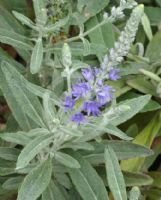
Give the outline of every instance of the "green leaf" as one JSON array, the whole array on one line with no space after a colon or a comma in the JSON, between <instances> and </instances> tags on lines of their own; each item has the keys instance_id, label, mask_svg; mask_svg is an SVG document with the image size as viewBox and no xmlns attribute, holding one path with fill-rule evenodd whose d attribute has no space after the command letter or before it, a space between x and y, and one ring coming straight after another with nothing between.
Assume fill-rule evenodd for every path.
<instances>
[{"instance_id":1,"label":"green leaf","mask_svg":"<svg viewBox=\"0 0 161 200\"><path fill-rule=\"evenodd\" d=\"M11 45L11 46L16 47L20 49L28 50L32 50L32 45L29 44L32 43L28 40L29 39L19 34L12 31L9 31L5 29L0 28L0 42Z\"/></svg>"},{"instance_id":2,"label":"green leaf","mask_svg":"<svg viewBox=\"0 0 161 200\"><path fill-rule=\"evenodd\" d=\"M152 111L156 110L161 109L161 105L157 102L153 100L150 100L148 104L141 110L141 113Z\"/></svg>"},{"instance_id":3,"label":"green leaf","mask_svg":"<svg viewBox=\"0 0 161 200\"><path fill-rule=\"evenodd\" d=\"M138 77L127 81L127 84L131 87L145 94L150 94L154 96L157 96L156 89L150 82L142 77L143 78Z\"/></svg>"},{"instance_id":4,"label":"green leaf","mask_svg":"<svg viewBox=\"0 0 161 200\"><path fill-rule=\"evenodd\" d=\"M109 48L113 47L115 40L114 31L112 29L112 25L109 23L106 24L96 29L96 31L94 31L89 34L89 36L91 43L96 44L101 44L107 47L108 48ZM97 16L95 16L93 17L86 22L86 24L87 30L95 26L99 23L99 20Z\"/></svg>"},{"instance_id":5,"label":"green leaf","mask_svg":"<svg viewBox=\"0 0 161 200\"><path fill-rule=\"evenodd\" d=\"M147 173L149 174L147 175L151 176L154 181L153 182L151 185L153 186L151 187L155 187L161 189L161 172L157 171L152 171Z\"/></svg>"},{"instance_id":6,"label":"green leaf","mask_svg":"<svg viewBox=\"0 0 161 200\"><path fill-rule=\"evenodd\" d=\"M116 117L115 115L112 119L109 119L109 123L116 126L126 121L138 113L149 101L151 97L150 95L146 95L139 97L124 101L118 104L118 106L121 106L122 105L130 107L130 110L126 110L119 115L119 113Z\"/></svg>"},{"instance_id":7,"label":"green leaf","mask_svg":"<svg viewBox=\"0 0 161 200\"><path fill-rule=\"evenodd\" d=\"M4 176L12 174L16 173L15 172L15 162L8 161L0 158L0 176Z\"/></svg>"},{"instance_id":8,"label":"green leaf","mask_svg":"<svg viewBox=\"0 0 161 200\"><path fill-rule=\"evenodd\" d=\"M33 49L31 59L30 66L30 70L32 74L34 74L38 73L41 67L42 62L43 58L43 49L42 38L38 38L38 39L34 48Z\"/></svg>"},{"instance_id":9,"label":"green leaf","mask_svg":"<svg viewBox=\"0 0 161 200\"><path fill-rule=\"evenodd\" d=\"M68 148L70 148L74 150L84 150L93 151L94 149L94 148L90 143L86 142L69 142L71 143L67 143L61 146L61 149Z\"/></svg>"},{"instance_id":10,"label":"green leaf","mask_svg":"<svg viewBox=\"0 0 161 200\"><path fill-rule=\"evenodd\" d=\"M1 2L0 9L0 27L9 31L10 31L14 32L13 31L23 35L24 33L25 35L25 30L23 26L21 24L17 23L17 21L13 16L7 9L5 5L4 7L2 4L2 0Z\"/></svg>"},{"instance_id":11,"label":"green leaf","mask_svg":"<svg viewBox=\"0 0 161 200\"><path fill-rule=\"evenodd\" d=\"M56 152L54 158L59 162L64 165L71 168L80 168L80 165L78 161L76 160L71 156L67 154L61 152L57 152L57 154Z\"/></svg>"},{"instance_id":12,"label":"green leaf","mask_svg":"<svg viewBox=\"0 0 161 200\"><path fill-rule=\"evenodd\" d=\"M47 19L46 7L45 7L46 5L44 0L33 0L33 4L36 18L37 23L41 25L44 25L46 23Z\"/></svg>"},{"instance_id":13,"label":"green leaf","mask_svg":"<svg viewBox=\"0 0 161 200\"><path fill-rule=\"evenodd\" d=\"M15 98L18 103L18 107L20 107L26 115L30 118L38 125L42 127L46 127L46 126L43 121L42 116L42 107L39 101L35 95L31 94L26 88L25 84L25 80L23 76L13 67L8 63L4 62L1 67L2 69L2 71L6 79L7 83L7 84L10 88L11 92L12 91ZM8 100L7 98L6 100Z\"/></svg>"},{"instance_id":14,"label":"green leaf","mask_svg":"<svg viewBox=\"0 0 161 200\"><path fill-rule=\"evenodd\" d=\"M124 64L125 65L118 67L121 69L121 73L120 71L121 76L126 76L130 74L140 74L140 71L138 70L143 69L149 69L150 67L148 63L144 62L136 62L132 61L134 62L128 62Z\"/></svg>"},{"instance_id":15,"label":"green leaf","mask_svg":"<svg viewBox=\"0 0 161 200\"><path fill-rule=\"evenodd\" d=\"M128 136L122 131L115 126L114 126L110 124L108 124L105 129L106 129L106 131L110 134L120 138L124 140L131 140L134 139Z\"/></svg>"},{"instance_id":16,"label":"green leaf","mask_svg":"<svg viewBox=\"0 0 161 200\"><path fill-rule=\"evenodd\" d=\"M4 77L1 67L0 69L0 86L4 96L8 104L11 109L12 113L19 125L22 129L23 130L27 130L31 129L32 126L28 120L27 116L26 115L23 111L21 108L20 110L19 104L17 101L17 99L14 94L14 93L11 88L12 87L8 84L8 80L6 80L5 75ZM18 107L19 109L17 109Z\"/></svg>"},{"instance_id":17,"label":"green leaf","mask_svg":"<svg viewBox=\"0 0 161 200\"><path fill-rule=\"evenodd\" d=\"M61 173L63 172L58 172L54 174L54 177L58 184L59 182L60 186L62 186L67 189L68 189L68 190L72 188L72 186L73 186L69 177L66 173L66 172Z\"/></svg>"},{"instance_id":18,"label":"green leaf","mask_svg":"<svg viewBox=\"0 0 161 200\"><path fill-rule=\"evenodd\" d=\"M156 188L149 188L149 189L144 191L144 193L148 199L149 198L151 200L160 200L161 194L161 190Z\"/></svg>"},{"instance_id":19,"label":"green leaf","mask_svg":"<svg viewBox=\"0 0 161 200\"><path fill-rule=\"evenodd\" d=\"M116 155L112 147L108 146L105 150L105 155L104 153L105 158L105 162L107 177L108 184L111 191L115 199L116 200L126 200L127 198L125 182L123 176L123 175L120 168L119 163L117 159Z\"/></svg>"},{"instance_id":20,"label":"green leaf","mask_svg":"<svg viewBox=\"0 0 161 200\"><path fill-rule=\"evenodd\" d=\"M161 7L161 1L159 0L155 0L157 4Z\"/></svg>"},{"instance_id":21,"label":"green leaf","mask_svg":"<svg viewBox=\"0 0 161 200\"><path fill-rule=\"evenodd\" d=\"M107 6L109 2L109 0L92 0L87 2L86 0L78 0L77 8L81 14L82 15L83 15L85 19L83 20L86 20L100 12L104 7L105 9L105 6Z\"/></svg>"},{"instance_id":22,"label":"green leaf","mask_svg":"<svg viewBox=\"0 0 161 200\"><path fill-rule=\"evenodd\" d=\"M81 168L79 169L69 169L69 174L77 190L81 196L83 200L108 200L108 195L105 187L102 180L98 175L93 167L89 164L87 160L83 159L80 155L76 153L72 153L71 155L76 159L78 160L81 166Z\"/></svg>"},{"instance_id":23,"label":"green leaf","mask_svg":"<svg viewBox=\"0 0 161 200\"><path fill-rule=\"evenodd\" d=\"M11 12L13 10L17 10L15 11L21 12L25 14L27 14L29 9L28 7L29 7L27 4L26 0L20 0L22 1L15 0L9 1L11 0L4 0L6 1L1 1L1 4Z\"/></svg>"},{"instance_id":24,"label":"green leaf","mask_svg":"<svg viewBox=\"0 0 161 200\"><path fill-rule=\"evenodd\" d=\"M156 26L158 26L161 20L161 8L157 7L149 7L151 6L147 7L146 5L145 10L145 12L150 20L151 25Z\"/></svg>"},{"instance_id":25,"label":"green leaf","mask_svg":"<svg viewBox=\"0 0 161 200\"><path fill-rule=\"evenodd\" d=\"M12 177L7 179L3 184L2 187L7 190L17 190L21 184L24 178L23 176L15 176L17 177Z\"/></svg>"},{"instance_id":26,"label":"green leaf","mask_svg":"<svg viewBox=\"0 0 161 200\"><path fill-rule=\"evenodd\" d=\"M28 26L32 28L36 28L34 27L34 23L27 17L22 14L15 11L12 12L17 19L23 24Z\"/></svg>"},{"instance_id":27,"label":"green leaf","mask_svg":"<svg viewBox=\"0 0 161 200\"><path fill-rule=\"evenodd\" d=\"M123 172L124 177L126 185L127 186L129 187L134 186L144 186L151 185L153 182L153 180L149 175L141 173L124 172Z\"/></svg>"},{"instance_id":28,"label":"green leaf","mask_svg":"<svg viewBox=\"0 0 161 200\"><path fill-rule=\"evenodd\" d=\"M25 178L22 184L18 193L18 197L17 200L36 200L44 191L47 187L49 185L52 173L52 166L51 159L49 159L40 164L29 173Z\"/></svg>"},{"instance_id":29,"label":"green leaf","mask_svg":"<svg viewBox=\"0 0 161 200\"><path fill-rule=\"evenodd\" d=\"M133 141L133 143L140 144L150 148L152 143L154 139L158 133L161 127L161 120L158 114L156 115L155 115L148 125L139 133ZM145 159L146 158L136 158L134 159L130 159L126 161L122 161L121 165L123 170L130 171L137 171L141 170L142 167L144 163Z\"/></svg>"},{"instance_id":30,"label":"green leaf","mask_svg":"<svg viewBox=\"0 0 161 200\"><path fill-rule=\"evenodd\" d=\"M0 62L4 61L4 60L11 65L13 65L20 73L24 73L25 69L25 67L10 56L9 57L8 53L6 53L1 47L0 50Z\"/></svg>"},{"instance_id":31,"label":"green leaf","mask_svg":"<svg viewBox=\"0 0 161 200\"><path fill-rule=\"evenodd\" d=\"M84 53L84 46L82 42L71 42L70 44L70 48L72 55L78 56L82 56ZM107 49L104 45L100 44L90 43L89 46L90 44L90 49L87 53L87 55L96 54L103 54L107 53ZM55 46L50 48L46 48L45 51L46 52L53 52L53 51L57 53L60 53L62 50L62 44L55 44Z\"/></svg>"},{"instance_id":32,"label":"green leaf","mask_svg":"<svg viewBox=\"0 0 161 200\"><path fill-rule=\"evenodd\" d=\"M52 101L56 106L57 104L60 108L62 107L62 103L60 98L56 96L56 94L47 89L45 89L37 85L35 85L31 83L26 81L26 85L25 83L27 89L32 93L39 97L43 98L44 97L44 93L46 93L50 94L49 97L50 101Z\"/></svg>"},{"instance_id":33,"label":"green leaf","mask_svg":"<svg viewBox=\"0 0 161 200\"><path fill-rule=\"evenodd\" d=\"M31 140L30 138L26 136L23 132L17 132L15 133L4 133L0 134L0 138L5 141L8 142L9 142L22 145L23 146L24 146L30 142Z\"/></svg>"},{"instance_id":34,"label":"green leaf","mask_svg":"<svg viewBox=\"0 0 161 200\"><path fill-rule=\"evenodd\" d=\"M113 141L104 140L100 143L94 142L91 143L94 147L95 150L91 152L87 151L85 153L85 158L91 163L95 165L98 165L104 163L104 152L105 148L109 145L112 147L115 152L118 159L121 160L125 160L129 158L141 157L145 157L149 156L153 154L153 151L143 146L131 143L130 142L113 140Z\"/></svg>"},{"instance_id":35,"label":"green leaf","mask_svg":"<svg viewBox=\"0 0 161 200\"><path fill-rule=\"evenodd\" d=\"M47 188L43 193L42 196L42 200L65 200L65 198L62 193L58 186L55 184L53 180L52 180Z\"/></svg>"},{"instance_id":36,"label":"green leaf","mask_svg":"<svg viewBox=\"0 0 161 200\"><path fill-rule=\"evenodd\" d=\"M161 54L160 56L161 50L161 45L160 47L161 39L161 32L160 32L156 33L156 34L148 45L145 56L150 58L151 62L156 62L160 57L161 59Z\"/></svg>"},{"instance_id":37,"label":"green leaf","mask_svg":"<svg viewBox=\"0 0 161 200\"><path fill-rule=\"evenodd\" d=\"M144 14L141 20L142 21L142 25L147 36L150 41L152 40L153 36L150 24L149 20L146 14Z\"/></svg>"},{"instance_id":38,"label":"green leaf","mask_svg":"<svg viewBox=\"0 0 161 200\"><path fill-rule=\"evenodd\" d=\"M18 156L20 152L19 150L15 148L5 147L0 147L0 158L11 161L17 161Z\"/></svg>"},{"instance_id":39,"label":"green leaf","mask_svg":"<svg viewBox=\"0 0 161 200\"><path fill-rule=\"evenodd\" d=\"M17 165L16 169L20 169L25 167L39 152L40 154L40 151L51 143L53 136L53 134L48 134L50 135L43 135L38 137L33 140L26 146L25 147L21 152L18 158Z\"/></svg>"},{"instance_id":40,"label":"green leaf","mask_svg":"<svg viewBox=\"0 0 161 200\"><path fill-rule=\"evenodd\" d=\"M138 187L133 187L130 192L130 195L129 200L139 200L139 198L141 194L141 193Z\"/></svg>"}]
</instances>

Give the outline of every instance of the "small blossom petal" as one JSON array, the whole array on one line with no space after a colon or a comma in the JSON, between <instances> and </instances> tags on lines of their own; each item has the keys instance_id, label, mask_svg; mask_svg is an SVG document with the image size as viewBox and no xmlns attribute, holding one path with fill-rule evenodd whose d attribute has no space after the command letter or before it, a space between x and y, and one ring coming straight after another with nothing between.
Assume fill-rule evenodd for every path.
<instances>
[{"instance_id":1,"label":"small blossom petal","mask_svg":"<svg viewBox=\"0 0 161 200\"><path fill-rule=\"evenodd\" d=\"M102 105L103 105L111 101L112 99L114 90L113 90L111 86L103 86L101 89L96 92L96 98L98 102Z\"/></svg>"},{"instance_id":2,"label":"small blossom petal","mask_svg":"<svg viewBox=\"0 0 161 200\"><path fill-rule=\"evenodd\" d=\"M75 101L69 96L67 96L63 105L64 105L65 109L65 111L70 110L74 107Z\"/></svg>"},{"instance_id":3,"label":"small blossom petal","mask_svg":"<svg viewBox=\"0 0 161 200\"><path fill-rule=\"evenodd\" d=\"M122 71L119 69L111 69L109 72L109 79L113 81L115 81L121 78L122 77L118 74Z\"/></svg>"},{"instance_id":4,"label":"small blossom petal","mask_svg":"<svg viewBox=\"0 0 161 200\"><path fill-rule=\"evenodd\" d=\"M97 76L98 76L98 75L101 71L99 68L95 67L94 70L94 75Z\"/></svg>"},{"instance_id":5,"label":"small blossom petal","mask_svg":"<svg viewBox=\"0 0 161 200\"><path fill-rule=\"evenodd\" d=\"M88 102L84 102L83 106L83 110L88 113L87 114L89 117L89 115L98 116L100 113L100 109L99 111L100 104L98 102L94 101L86 101Z\"/></svg>"},{"instance_id":6,"label":"small blossom petal","mask_svg":"<svg viewBox=\"0 0 161 200\"><path fill-rule=\"evenodd\" d=\"M82 69L82 73L83 77L87 80L85 81L90 81L94 79L93 72L90 66L87 68Z\"/></svg>"},{"instance_id":7,"label":"small blossom petal","mask_svg":"<svg viewBox=\"0 0 161 200\"><path fill-rule=\"evenodd\" d=\"M102 87L103 85L103 80L101 79L96 79L96 82L99 87Z\"/></svg>"},{"instance_id":8,"label":"small blossom petal","mask_svg":"<svg viewBox=\"0 0 161 200\"><path fill-rule=\"evenodd\" d=\"M72 86L72 93L73 97L75 97L77 99L81 98L81 97L86 95L91 89L90 85L88 83L82 82L83 83L79 83Z\"/></svg>"},{"instance_id":9,"label":"small blossom petal","mask_svg":"<svg viewBox=\"0 0 161 200\"><path fill-rule=\"evenodd\" d=\"M71 117L71 121L72 121L79 125L80 123L85 121L85 119L84 115L80 112L79 112L75 114Z\"/></svg>"}]
</instances>

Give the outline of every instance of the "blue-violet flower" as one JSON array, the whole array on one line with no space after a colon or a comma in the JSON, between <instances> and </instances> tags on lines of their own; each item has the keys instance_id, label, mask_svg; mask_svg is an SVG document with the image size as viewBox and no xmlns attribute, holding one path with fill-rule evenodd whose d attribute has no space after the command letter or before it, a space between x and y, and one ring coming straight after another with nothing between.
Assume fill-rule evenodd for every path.
<instances>
[{"instance_id":1,"label":"blue-violet flower","mask_svg":"<svg viewBox=\"0 0 161 200\"><path fill-rule=\"evenodd\" d=\"M90 66L87 68L82 69L82 74L86 81L92 81L94 79L93 72Z\"/></svg>"},{"instance_id":2,"label":"blue-violet flower","mask_svg":"<svg viewBox=\"0 0 161 200\"><path fill-rule=\"evenodd\" d=\"M72 121L79 125L80 123L85 121L85 119L84 115L80 112L79 112L75 114L71 117L71 121Z\"/></svg>"},{"instance_id":3,"label":"blue-violet flower","mask_svg":"<svg viewBox=\"0 0 161 200\"><path fill-rule=\"evenodd\" d=\"M109 79L113 81L115 81L121 78L119 74L121 71L120 69L111 69L109 72Z\"/></svg>"},{"instance_id":4,"label":"blue-violet flower","mask_svg":"<svg viewBox=\"0 0 161 200\"><path fill-rule=\"evenodd\" d=\"M94 101L86 101L88 102L84 102L83 106L83 110L88 113L87 114L89 117L89 115L98 116L100 113L100 109L99 111L100 104L98 102Z\"/></svg>"},{"instance_id":5,"label":"blue-violet flower","mask_svg":"<svg viewBox=\"0 0 161 200\"><path fill-rule=\"evenodd\" d=\"M91 89L90 85L88 83L84 82L80 83L79 83L72 86L72 94L74 98L75 96L76 100L82 97L83 96L85 96Z\"/></svg>"},{"instance_id":6,"label":"blue-violet flower","mask_svg":"<svg viewBox=\"0 0 161 200\"><path fill-rule=\"evenodd\" d=\"M75 101L69 96L67 96L63 105L64 105L65 109L65 111L70 110L74 107Z\"/></svg>"}]
</instances>

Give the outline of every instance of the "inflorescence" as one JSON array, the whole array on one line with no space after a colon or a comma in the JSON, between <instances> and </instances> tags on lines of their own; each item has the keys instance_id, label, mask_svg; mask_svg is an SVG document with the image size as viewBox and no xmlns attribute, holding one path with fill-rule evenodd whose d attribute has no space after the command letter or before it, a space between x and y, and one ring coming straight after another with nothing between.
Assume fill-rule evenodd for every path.
<instances>
[{"instance_id":1,"label":"inflorescence","mask_svg":"<svg viewBox=\"0 0 161 200\"><path fill-rule=\"evenodd\" d=\"M134 42L136 33L141 19L144 12L144 6L139 4L133 11L131 15L129 20L128 20L124 30L121 32L117 42L116 41L113 48L109 49L108 54L104 56L103 61L101 64L100 68L96 68L92 69L90 66L87 68L82 69L82 74L84 79L80 82L72 86L71 93L69 89L68 97L67 95L64 103L65 111L71 111L71 113L74 113L70 119L77 124L85 121L87 116L93 116L95 117L100 115L103 108L111 103L115 98L115 94L114 96L115 91L113 87L105 83L105 80L109 80L114 81L118 80L120 77L120 69L116 68L124 59L127 55L130 49L132 43ZM69 67L71 64L71 56L67 56L65 53L66 62L65 67L67 64L66 71L69 72ZM120 6L130 4L130 0L128 1L122 0ZM69 76L67 80L71 78ZM136 2L132 0L131 2ZM71 85L68 83L69 87ZM70 62L68 63L68 59Z\"/></svg>"},{"instance_id":2,"label":"inflorescence","mask_svg":"<svg viewBox=\"0 0 161 200\"><path fill-rule=\"evenodd\" d=\"M93 70L90 66L87 68L83 68L82 71L83 79L82 81L78 83L73 85L72 88L71 94L69 94L66 98L64 103L65 111L73 110L77 110L77 111L71 118L72 121L78 124L85 121L85 117L88 116L93 116L95 117L101 114L101 111L104 106L110 104L114 96L114 94L115 90L110 86L106 84L105 83L105 79L110 79L108 80L114 81L118 80L120 77L119 72L120 74L120 69L115 69L111 67L107 76L103 78L102 75L103 69L99 68L94 68Z\"/></svg>"}]
</instances>

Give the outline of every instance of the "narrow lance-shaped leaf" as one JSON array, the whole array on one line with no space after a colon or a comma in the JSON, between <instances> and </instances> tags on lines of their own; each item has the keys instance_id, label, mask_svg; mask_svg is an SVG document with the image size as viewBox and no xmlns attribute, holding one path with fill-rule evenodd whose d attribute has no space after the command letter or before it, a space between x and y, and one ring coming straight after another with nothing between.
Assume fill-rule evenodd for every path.
<instances>
[{"instance_id":1,"label":"narrow lance-shaped leaf","mask_svg":"<svg viewBox=\"0 0 161 200\"><path fill-rule=\"evenodd\" d=\"M52 180L47 188L43 193L42 196L42 200L65 200L65 198L62 193L58 186L55 184L53 180Z\"/></svg>"},{"instance_id":2,"label":"narrow lance-shaped leaf","mask_svg":"<svg viewBox=\"0 0 161 200\"><path fill-rule=\"evenodd\" d=\"M107 177L108 184L110 188L115 199L116 200L127 200L126 188L125 183L122 172L121 171L118 160L117 159L116 155L114 151L111 146L107 146L109 147L105 149L105 161Z\"/></svg>"},{"instance_id":3,"label":"narrow lance-shaped leaf","mask_svg":"<svg viewBox=\"0 0 161 200\"><path fill-rule=\"evenodd\" d=\"M51 178L52 170L52 166L51 159L49 159L45 161L32 170L26 177L24 180L18 193L18 197L17 200L35 200L42 194L49 184Z\"/></svg>"},{"instance_id":4,"label":"narrow lance-shaped leaf","mask_svg":"<svg viewBox=\"0 0 161 200\"><path fill-rule=\"evenodd\" d=\"M47 13L45 5L45 1L43 0L33 0L33 4L36 18L37 23L43 25L46 23L47 19Z\"/></svg>"},{"instance_id":5,"label":"narrow lance-shaped leaf","mask_svg":"<svg viewBox=\"0 0 161 200\"><path fill-rule=\"evenodd\" d=\"M69 169L69 174L76 188L83 200L108 200L108 194L102 180L99 176L95 170L86 159L82 158L80 154L74 153L70 153L74 158L78 160L81 166L81 168L79 169Z\"/></svg>"},{"instance_id":6,"label":"narrow lance-shaped leaf","mask_svg":"<svg viewBox=\"0 0 161 200\"><path fill-rule=\"evenodd\" d=\"M140 96L142 97L135 98L121 102L118 106L119 109L119 106L124 105L122 106L127 106L131 109L129 110L121 111L120 114L118 114L112 118L110 120L109 118L109 123L116 126L126 121L138 113L149 101L151 97L150 95L143 95L145 96Z\"/></svg>"},{"instance_id":7,"label":"narrow lance-shaped leaf","mask_svg":"<svg viewBox=\"0 0 161 200\"><path fill-rule=\"evenodd\" d=\"M49 145L52 139L53 135L49 134L50 135L43 135L39 137L37 137L28 144L21 152L18 158L17 165L17 169L19 169L25 167L39 152L48 145Z\"/></svg>"},{"instance_id":8,"label":"narrow lance-shaped leaf","mask_svg":"<svg viewBox=\"0 0 161 200\"><path fill-rule=\"evenodd\" d=\"M144 14L141 21L142 21L142 24L145 32L149 40L152 40L153 36L151 28L150 22L146 14Z\"/></svg>"},{"instance_id":9,"label":"narrow lance-shaped leaf","mask_svg":"<svg viewBox=\"0 0 161 200\"><path fill-rule=\"evenodd\" d=\"M0 147L0 158L2 158L6 160L12 161L16 161L20 152L18 149L9 147Z\"/></svg>"},{"instance_id":10,"label":"narrow lance-shaped leaf","mask_svg":"<svg viewBox=\"0 0 161 200\"><path fill-rule=\"evenodd\" d=\"M28 39L28 38L25 37L12 31L9 31L5 29L0 28L0 42L11 45L11 46L19 48L19 49L30 50L32 49L32 45L31 47L30 42Z\"/></svg>"},{"instance_id":11,"label":"narrow lance-shaped leaf","mask_svg":"<svg viewBox=\"0 0 161 200\"><path fill-rule=\"evenodd\" d=\"M42 109L41 105L39 101L35 95L32 95L25 87L25 80L23 76L15 69L8 63L4 62L4 63L1 68L2 68L2 71L6 79L7 83L12 91L16 101L18 102L18 105L28 117L32 119L33 120L32 124L34 122L38 125L42 127L46 126L45 125L42 118Z\"/></svg>"},{"instance_id":12,"label":"narrow lance-shaped leaf","mask_svg":"<svg viewBox=\"0 0 161 200\"><path fill-rule=\"evenodd\" d=\"M60 152L58 152L56 153L54 158L59 162L64 165L71 168L80 168L80 165L78 161L71 156L67 154Z\"/></svg>"},{"instance_id":13,"label":"narrow lance-shaped leaf","mask_svg":"<svg viewBox=\"0 0 161 200\"><path fill-rule=\"evenodd\" d=\"M28 26L32 28L35 28L34 23L27 17L22 14L15 11L12 12L17 19L23 24Z\"/></svg>"},{"instance_id":14,"label":"narrow lance-shaped leaf","mask_svg":"<svg viewBox=\"0 0 161 200\"><path fill-rule=\"evenodd\" d=\"M32 53L30 66L30 70L32 74L36 74L40 70L43 58L43 49L42 38L38 38L38 39Z\"/></svg>"}]
</instances>

